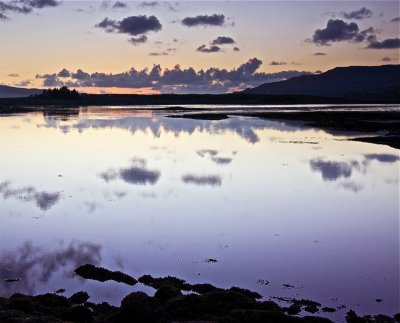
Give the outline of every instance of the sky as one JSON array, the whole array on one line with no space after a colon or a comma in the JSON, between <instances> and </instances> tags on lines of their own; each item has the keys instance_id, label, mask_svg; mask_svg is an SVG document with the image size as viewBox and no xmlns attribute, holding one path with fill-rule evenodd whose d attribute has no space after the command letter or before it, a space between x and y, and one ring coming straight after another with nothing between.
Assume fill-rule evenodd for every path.
<instances>
[{"instance_id":1,"label":"sky","mask_svg":"<svg viewBox=\"0 0 400 323\"><path fill-rule=\"evenodd\" d=\"M399 64L399 20L399 1L187 1L173 2L151 1L142 2L124 1L15 0L11 1L0 0L0 84L22 87L39 88L66 86L88 93L224 93L240 90L267 82L277 81L304 74L323 72L338 66Z\"/></svg>"}]
</instances>

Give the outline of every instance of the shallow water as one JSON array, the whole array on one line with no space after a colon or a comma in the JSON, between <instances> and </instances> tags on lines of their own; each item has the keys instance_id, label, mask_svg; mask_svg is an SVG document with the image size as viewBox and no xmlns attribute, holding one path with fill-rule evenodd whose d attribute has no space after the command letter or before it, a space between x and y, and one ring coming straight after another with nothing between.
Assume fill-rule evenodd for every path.
<instances>
[{"instance_id":1,"label":"shallow water","mask_svg":"<svg viewBox=\"0 0 400 323\"><path fill-rule=\"evenodd\" d=\"M41 112L0 116L0 149L2 153L0 173L0 295L7 296L15 292L44 293L65 287L67 296L81 289L88 291L93 302L107 301L116 304L132 290L154 291L139 285L131 287L116 283L101 283L81 280L71 274L74 268L84 263L92 263L114 270L121 270L137 278L144 274L177 276L192 282L208 282L221 287L239 286L258 291L265 296L283 296L309 298L331 307L348 306L332 316L337 321L351 306L358 314L393 313L399 311L399 151L387 146L348 141L346 133L331 133L303 126L254 118L234 117L220 121L210 121L167 118L163 111L94 108L67 115L45 115ZM21 278L17 283L5 282L11 278ZM285 289L284 284L294 285Z\"/></svg>"}]
</instances>

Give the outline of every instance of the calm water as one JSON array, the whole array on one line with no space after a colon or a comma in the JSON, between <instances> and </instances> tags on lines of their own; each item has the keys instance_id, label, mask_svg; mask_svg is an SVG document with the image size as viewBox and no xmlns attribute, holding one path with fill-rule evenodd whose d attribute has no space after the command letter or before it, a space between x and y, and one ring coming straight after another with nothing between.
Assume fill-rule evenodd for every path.
<instances>
[{"instance_id":1,"label":"calm water","mask_svg":"<svg viewBox=\"0 0 400 323\"><path fill-rule=\"evenodd\" d=\"M67 296L80 289L87 290L95 302L104 301L116 304L132 290L153 291L142 286L129 287L122 284L84 281L72 275L72 270L81 264L92 263L114 270L121 270L137 278L144 274L177 276L192 282L209 282L221 287L239 286L258 291L265 296L293 296L319 300L323 305L336 307L345 304L362 314L386 313L393 314L399 310L399 151L386 146L347 141L346 133L333 135L321 130L252 118L234 117L220 121L208 121L166 118L161 111L104 109L81 109L78 114L53 116L36 113L0 116L0 149L2 153L0 173L0 294L6 296L15 292L42 293L65 287ZM332 316L337 320L345 314L347 307ZM19 283L4 282L8 278L20 278ZM218 263L207 263L209 258L216 259ZM282 284L291 284L294 288L284 288Z\"/></svg>"}]
</instances>

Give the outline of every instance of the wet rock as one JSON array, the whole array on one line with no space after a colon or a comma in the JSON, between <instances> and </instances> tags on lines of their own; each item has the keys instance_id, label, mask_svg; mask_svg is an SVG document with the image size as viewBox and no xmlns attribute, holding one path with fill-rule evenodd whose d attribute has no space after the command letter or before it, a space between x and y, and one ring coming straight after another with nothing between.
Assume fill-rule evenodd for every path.
<instances>
[{"instance_id":1,"label":"wet rock","mask_svg":"<svg viewBox=\"0 0 400 323\"><path fill-rule=\"evenodd\" d=\"M177 288L175 286L167 285L162 285L156 292L154 296L156 298L163 304L164 303L168 300L177 296L182 295L181 291Z\"/></svg>"},{"instance_id":2,"label":"wet rock","mask_svg":"<svg viewBox=\"0 0 400 323\"><path fill-rule=\"evenodd\" d=\"M308 312L313 314L319 311L318 307L314 306L305 306L304 309L304 311Z\"/></svg>"},{"instance_id":3,"label":"wet rock","mask_svg":"<svg viewBox=\"0 0 400 323\"><path fill-rule=\"evenodd\" d=\"M127 284L132 286L138 283L136 279L126 274L119 271L111 271L107 269L89 264L86 264L75 269L75 273L80 276L86 279L90 279L98 281L103 282L110 280Z\"/></svg>"},{"instance_id":4,"label":"wet rock","mask_svg":"<svg viewBox=\"0 0 400 323\"><path fill-rule=\"evenodd\" d=\"M35 302L43 306L51 308L60 307L67 307L71 306L69 301L66 297L54 294L48 293L47 294L41 295L36 296L33 298Z\"/></svg>"},{"instance_id":5,"label":"wet rock","mask_svg":"<svg viewBox=\"0 0 400 323\"><path fill-rule=\"evenodd\" d=\"M73 304L83 304L87 302L90 297L88 293L84 291L80 291L78 292L73 294L69 299L69 301Z\"/></svg>"},{"instance_id":6,"label":"wet rock","mask_svg":"<svg viewBox=\"0 0 400 323\"><path fill-rule=\"evenodd\" d=\"M248 309L256 305L256 302L252 299L240 293L233 291L225 290L223 291L218 291L207 293L203 295L197 295L193 294L176 297L167 302L164 307L166 312L176 319L202 319L206 320L216 316L223 316L228 315L234 309Z\"/></svg>"},{"instance_id":7,"label":"wet rock","mask_svg":"<svg viewBox=\"0 0 400 323\"><path fill-rule=\"evenodd\" d=\"M231 291L233 291L244 295L252 299L260 299L263 297L259 293L251 291L250 290L237 287L232 287L228 290Z\"/></svg>"},{"instance_id":8,"label":"wet rock","mask_svg":"<svg viewBox=\"0 0 400 323\"><path fill-rule=\"evenodd\" d=\"M291 306L286 309L287 314L291 315L295 315L299 314L302 310L300 305L298 304L292 304Z\"/></svg>"},{"instance_id":9,"label":"wet rock","mask_svg":"<svg viewBox=\"0 0 400 323\"><path fill-rule=\"evenodd\" d=\"M165 321L165 314L161 305L159 301L155 297L150 297L146 294L142 292L133 292L127 296L122 300L120 309L121 315L121 320L124 322L136 322L140 323L155 322L161 322Z\"/></svg>"},{"instance_id":10,"label":"wet rock","mask_svg":"<svg viewBox=\"0 0 400 323\"><path fill-rule=\"evenodd\" d=\"M66 320L77 322L92 322L93 320L93 313L90 309L86 307L81 305L77 305L72 307L63 313L62 318Z\"/></svg>"},{"instance_id":11,"label":"wet rock","mask_svg":"<svg viewBox=\"0 0 400 323\"><path fill-rule=\"evenodd\" d=\"M174 286L175 287L181 290L190 290L190 285L185 282L187 281L171 276L156 278L155 278L150 275L144 275L139 278L139 282L147 286L153 287L153 288L157 289L164 285Z\"/></svg>"},{"instance_id":12,"label":"wet rock","mask_svg":"<svg viewBox=\"0 0 400 323\"><path fill-rule=\"evenodd\" d=\"M328 307L324 307L321 309L323 311L321 312L330 313L336 312L336 309L334 308Z\"/></svg>"},{"instance_id":13,"label":"wet rock","mask_svg":"<svg viewBox=\"0 0 400 323\"><path fill-rule=\"evenodd\" d=\"M190 285L190 290L197 293L202 294L208 293L210 292L223 290L210 284L206 283L203 284L196 284Z\"/></svg>"},{"instance_id":14,"label":"wet rock","mask_svg":"<svg viewBox=\"0 0 400 323\"><path fill-rule=\"evenodd\" d=\"M31 313L33 312L35 308L35 304L30 296L26 296L21 294L14 294L9 300L8 304L8 308L21 311L27 313Z\"/></svg>"}]
</instances>

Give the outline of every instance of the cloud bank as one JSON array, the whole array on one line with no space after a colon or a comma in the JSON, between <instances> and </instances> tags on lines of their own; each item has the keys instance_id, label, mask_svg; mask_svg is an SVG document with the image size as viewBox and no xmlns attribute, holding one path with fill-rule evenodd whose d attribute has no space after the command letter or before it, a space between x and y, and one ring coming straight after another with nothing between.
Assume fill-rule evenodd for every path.
<instances>
[{"instance_id":1,"label":"cloud bank","mask_svg":"<svg viewBox=\"0 0 400 323\"><path fill-rule=\"evenodd\" d=\"M197 71L193 67L183 68L179 65L175 65L172 69L165 68L163 71L160 65L155 65L150 69L146 68L139 70L132 68L128 71L116 74L97 72L91 74L80 69L76 72L62 71L58 73L40 75L36 75L36 78L43 79L43 86L51 87L64 85L77 88L82 87L107 87L130 88L138 89L141 88L150 88L161 93L224 93L244 89L251 86L256 86L268 82L274 82L284 80L293 77L313 73L302 71L295 71L291 70L274 73L257 72L263 62L255 57L237 67L230 70L213 67L206 70L201 69ZM71 77L65 78L57 76L59 74L66 75L70 72Z\"/></svg>"}]
</instances>

